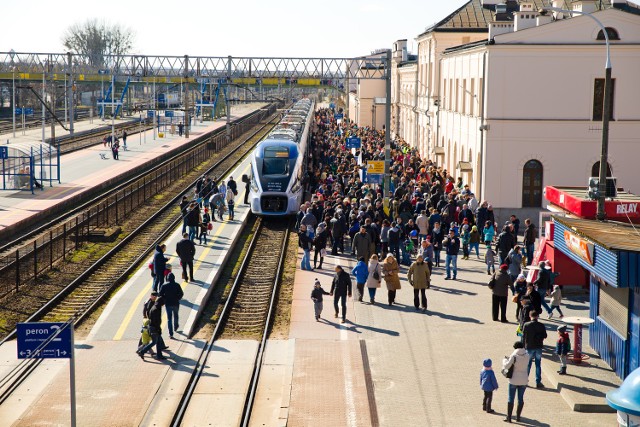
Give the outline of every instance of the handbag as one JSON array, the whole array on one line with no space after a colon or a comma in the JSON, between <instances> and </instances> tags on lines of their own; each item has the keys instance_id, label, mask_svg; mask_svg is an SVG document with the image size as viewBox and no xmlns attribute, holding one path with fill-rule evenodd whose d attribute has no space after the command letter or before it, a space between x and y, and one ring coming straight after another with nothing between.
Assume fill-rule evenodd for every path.
<instances>
[{"instance_id":1,"label":"handbag","mask_svg":"<svg viewBox=\"0 0 640 427\"><path fill-rule=\"evenodd\" d=\"M380 281L380 276L377 265L376 268L373 273L373 278L378 281Z\"/></svg>"},{"instance_id":2,"label":"handbag","mask_svg":"<svg viewBox=\"0 0 640 427\"><path fill-rule=\"evenodd\" d=\"M320 253L321 257L325 257L327 254L327 252L325 248L322 248L320 251Z\"/></svg>"},{"instance_id":3,"label":"handbag","mask_svg":"<svg viewBox=\"0 0 640 427\"><path fill-rule=\"evenodd\" d=\"M507 369L508 368L503 368L501 371L503 375L507 378L512 378L515 365L515 360L514 363Z\"/></svg>"},{"instance_id":4,"label":"handbag","mask_svg":"<svg viewBox=\"0 0 640 427\"><path fill-rule=\"evenodd\" d=\"M489 283L488 284L489 289L494 289L496 282L495 274L491 279Z\"/></svg>"}]
</instances>

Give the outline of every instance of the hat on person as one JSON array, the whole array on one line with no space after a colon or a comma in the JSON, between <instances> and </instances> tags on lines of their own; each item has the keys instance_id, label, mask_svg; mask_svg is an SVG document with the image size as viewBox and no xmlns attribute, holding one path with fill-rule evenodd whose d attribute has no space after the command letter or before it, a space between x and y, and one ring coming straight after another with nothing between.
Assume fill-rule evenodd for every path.
<instances>
[{"instance_id":1,"label":"hat on person","mask_svg":"<svg viewBox=\"0 0 640 427\"><path fill-rule=\"evenodd\" d=\"M508 269L508 265L506 264L502 264L501 266L500 264L500 269L502 270L506 270Z\"/></svg>"},{"instance_id":2,"label":"hat on person","mask_svg":"<svg viewBox=\"0 0 640 427\"><path fill-rule=\"evenodd\" d=\"M319 280L319 279L316 278L314 284L314 286L321 286L321 284Z\"/></svg>"},{"instance_id":3,"label":"hat on person","mask_svg":"<svg viewBox=\"0 0 640 427\"><path fill-rule=\"evenodd\" d=\"M525 278L526 277L522 274L520 274L517 276L517 280L524 280Z\"/></svg>"},{"instance_id":4,"label":"hat on person","mask_svg":"<svg viewBox=\"0 0 640 427\"><path fill-rule=\"evenodd\" d=\"M170 284L171 283L175 281L175 275L173 273L169 273L167 276L167 280Z\"/></svg>"},{"instance_id":5,"label":"hat on person","mask_svg":"<svg viewBox=\"0 0 640 427\"><path fill-rule=\"evenodd\" d=\"M557 331L563 333L565 333L567 329L567 326L565 325L560 325L562 326L558 326Z\"/></svg>"},{"instance_id":6,"label":"hat on person","mask_svg":"<svg viewBox=\"0 0 640 427\"><path fill-rule=\"evenodd\" d=\"M157 297L158 295L159 297L159 293L157 292L153 292L149 295Z\"/></svg>"},{"instance_id":7,"label":"hat on person","mask_svg":"<svg viewBox=\"0 0 640 427\"><path fill-rule=\"evenodd\" d=\"M485 367L491 367L492 365L492 360L489 358L485 359L484 358L483 365Z\"/></svg>"}]
</instances>

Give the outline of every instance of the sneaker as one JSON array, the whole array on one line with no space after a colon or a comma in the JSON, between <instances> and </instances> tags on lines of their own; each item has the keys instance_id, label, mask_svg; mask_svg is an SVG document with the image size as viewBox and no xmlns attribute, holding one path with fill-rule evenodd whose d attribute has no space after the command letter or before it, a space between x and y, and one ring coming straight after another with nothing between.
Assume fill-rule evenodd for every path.
<instances>
[{"instance_id":1,"label":"sneaker","mask_svg":"<svg viewBox=\"0 0 640 427\"><path fill-rule=\"evenodd\" d=\"M157 360L166 360L167 358L163 356L158 356L153 359Z\"/></svg>"},{"instance_id":2,"label":"sneaker","mask_svg":"<svg viewBox=\"0 0 640 427\"><path fill-rule=\"evenodd\" d=\"M447 277L444 278L444 280L451 280L451 278L447 276Z\"/></svg>"},{"instance_id":3,"label":"sneaker","mask_svg":"<svg viewBox=\"0 0 640 427\"><path fill-rule=\"evenodd\" d=\"M548 319L551 319L553 316L553 312L552 312L548 314Z\"/></svg>"},{"instance_id":4,"label":"sneaker","mask_svg":"<svg viewBox=\"0 0 640 427\"><path fill-rule=\"evenodd\" d=\"M342 324L345 324L346 323L346 319L343 318L341 321Z\"/></svg>"},{"instance_id":5,"label":"sneaker","mask_svg":"<svg viewBox=\"0 0 640 427\"><path fill-rule=\"evenodd\" d=\"M545 388L543 384L540 382L541 383L537 383L536 386L537 389L541 389Z\"/></svg>"},{"instance_id":6,"label":"sneaker","mask_svg":"<svg viewBox=\"0 0 640 427\"><path fill-rule=\"evenodd\" d=\"M561 319L565 316L562 315L560 315L559 318Z\"/></svg>"},{"instance_id":7,"label":"sneaker","mask_svg":"<svg viewBox=\"0 0 640 427\"><path fill-rule=\"evenodd\" d=\"M335 316L333 317L338 318L339 314L338 312L335 312Z\"/></svg>"},{"instance_id":8,"label":"sneaker","mask_svg":"<svg viewBox=\"0 0 640 427\"><path fill-rule=\"evenodd\" d=\"M315 316L316 321L319 321L319 316Z\"/></svg>"}]
</instances>

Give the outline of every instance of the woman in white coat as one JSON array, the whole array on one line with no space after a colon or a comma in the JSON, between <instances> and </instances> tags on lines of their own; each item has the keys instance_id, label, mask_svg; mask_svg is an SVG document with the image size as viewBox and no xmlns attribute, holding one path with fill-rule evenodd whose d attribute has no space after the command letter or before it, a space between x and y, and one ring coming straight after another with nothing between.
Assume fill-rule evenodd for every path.
<instances>
[{"instance_id":1,"label":"woman in white coat","mask_svg":"<svg viewBox=\"0 0 640 427\"><path fill-rule=\"evenodd\" d=\"M503 369L508 369L513 365L514 367L512 375L509 379L508 396L508 407L507 416L504 421L510 423L513 411L516 392L518 397L518 402L516 416L516 421L520 421L521 414L524 404L524 396L528 383L528 374L529 356L524 347L524 343L517 341L513 344L514 350L510 356L504 358L503 365Z\"/></svg>"},{"instance_id":2,"label":"woman in white coat","mask_svg":"<svg viewBox=\"0 0 640 427\"><path fill-rule=\"evenodd\" d=\"M375 296L377 289L381 287L382 272L381 270L382 268L379 263L377 254L373 254L370 258L368 265L368 269L369 273L367 278L366 285L368 289L371 304L375 304Z\"/></svg>"}]
</instances>

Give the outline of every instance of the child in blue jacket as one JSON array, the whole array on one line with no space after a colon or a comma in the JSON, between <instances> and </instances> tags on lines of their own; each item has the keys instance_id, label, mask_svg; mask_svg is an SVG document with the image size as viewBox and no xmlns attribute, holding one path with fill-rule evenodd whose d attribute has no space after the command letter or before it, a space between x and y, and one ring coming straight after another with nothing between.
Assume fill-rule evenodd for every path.
<instances>
[{"instance_id":1,"label":"child in blue jacket","mask_svg":"<svg viewBox=\"0 0 640 427\"><path fill-rule=\"evenodd\" d=\"M363 294L364 290L364 286L368 278L369 270L368 272L368 267L365 261L364 257L360 257L356 266L352 269L351 274L356 277L356 282L358 293L358 301L362 302Z\"/></svg>"},{"instance_id":2,"label":"child in blue jacket","mask_svg":"<svg viewBox=\"0 0 640 427\"><path fill-rule=\"evenodd\" d=\"M492 369L492 359L485 359L483 362L483 368L480 374L480 384L481 388L484 392L483 404L482 409L488 413L493 413L494 411L491 407L493 392L498 389L498 385L496 377L494 372Z\"/></svg>"}]
</instances>

